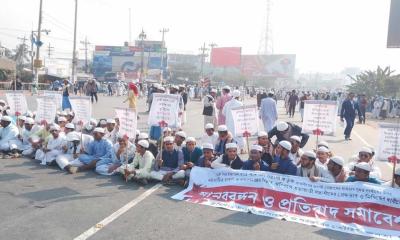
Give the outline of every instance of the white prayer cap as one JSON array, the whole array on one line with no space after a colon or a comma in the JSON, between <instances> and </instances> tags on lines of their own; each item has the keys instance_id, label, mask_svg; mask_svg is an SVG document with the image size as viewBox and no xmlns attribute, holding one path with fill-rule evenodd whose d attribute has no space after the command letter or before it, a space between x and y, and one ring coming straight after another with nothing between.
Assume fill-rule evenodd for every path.
<instances>
[{"instance_id":1,"label":"white prayer cap","mask_svg":"<svg viewBox=\"0 0 400 240\"><path fill-rule=\"evenodd\" d=\"M225 86L221 89L225 90L229 90L230 92L231 88L230 87L226 85L227 86Z\"/></svg>"},{"instance_id":2,"label":"white prayer cap","mask_svg":"<svg viewBox=\"0 0 400 240\"><path fill-rule=\"evenodd\" d=\"M344 159L342 157L338 156L334 156L330 158L330 161L332 161L337 164L341 166L344 166Z\"/></svg>"},{"instance_id":3,"label":"white prayer cap","mask_svg":"<svg viewBox=\"0 0 400 240\"><path fill-rule=\"evenodd\" d=\"M100 125L106 125L107 123L107 121L103 119L101 120L100 121Z\"/></svg>"},{"instance_id":4,"label":"white prayer cap","mask_svg":"<svg viewBox=\"0 0 400 240\"><path fill-rule=\"evenodd\" d=\"M224 132L228 131L228 129L226 125L219 125L218 128L218 132Z\"/></svg>"},{"instance_id":5,"label":"white prayer cap","mask_svg":"<svg viewBox=\"0 0 400 240\"><path fill-rule=\"evenodd\" d=\"M139 134L138 138L139 140L148 139L149 137L147 133L143 132Z\"/></svg>"},{"instance_id":6,"label":"white prayer cap","mask_svg":"<svg viewBox=\"0 0 400 240\"><path fill-rule=\"evenodd\" d=\"M6 101L2 99L0 99L0 103L5 104L6 104Z\"/></svg>"},{"instance_id":7,"label":"white prayer cap","mask_svg":"<svg viewBox=\"0 0 400 240\"><path fill-rule=\"evenodd\" d=\"M171 87L169 88L174 89L178 90L178 87L174 85L169 86Z\"/></svg>"},{"instance_id":8,"label":"white prayer cap","mask_svg":"<svg viewBox=\"0 0 400 240\"><path fill-rule=\"evenodd\" d=\"M25 121L25 124L30 124L30 125L34 124L34 120L32 118L28 117L27 117Z\"/></svg>"},{"instance_id":9,"label":"white prayer cap","mask_svg":"<svg viewBox=\"0 0 400 240\"><path fill-rule=\"evenodd\" d=\"M283 131L287 130L289 126L286 122L281 121L277 123L277 130L279 131Z\"/></svg>"},{"instance_id":10,"label":"white prayer cap","mask_svg":"<svg viewBox=\"0 0 400 240\"><path fill-rule=\"evenodd\" d=\"M295 141L299 143L301 142L301 137L299 136L294 135L290 137L290 139Z\"/></svg>"},{"instance_id":11,"label":"white prayer cap","mask_svg":"<svg viewBox=\"0 0 400 240\"><path fill-rule=\"evenodd\" d=\"M66 137L67 141L71 142L74 141L79 141L80 139L80 134L76 132L72 132L68 133Z\"/></svg>"},{"instance_id":12,"label":"white prayer cap","mask_svg":"<svg viewBox=\"0 0 400 240\"><path fill-rule=\"evenodd\" d=\"M136 135L140 135L141 131L140 133L140 130L137 129L136 131Z\"/></svg>"},{"instance_id":13,"label":"white prayer cap","mask_svg":"<svg viewBox=\"0 0 400 240\"><path fill-rule=\"evenodd\" d=\"M174 138L172 136L168 136L164 138L164 142L169 143L173 143L174 142Z\"/></svg>"},{"instance_id":14,"label":"white prayer cap","mask_svg":"<svg viewBox=\"0 0 400 240\"><path fill-rule=\"evenodd\" d=\"M289 151L291 150L292 146L290 142L285 140L281 141L279 143L280 147L281 146L285 149Z\"/></svg>"},{"instance_id":15,"label":"white prayer cap","mask_svg":"<svg viewBox=\"0 0 400 240\"><path fill-rule=\"evenodd\" d=\"M9 117L10 116L13 115L10 109L6 109L5 111Z\"/></svg>"},{"instance_id":16,"label":"white prayer cap","mask_svg":"<svg viewBox=\"0 0 400 240\"><path fill-rule=\"evenodd\" d=\"M167 127L163 129L163 132L170 132L173 130L171 128Z\"/></svg>"},{"instance_id":17,"label":"white prayer cap","mask_svg":"<svg viewBox=\"0 0 400 240\"><path fill-rule=\"evenodd\" d=\"M158 90L165 91L165 88L161 86L161 87L158 88Z\"/></svg>"},{"instance_id":18,"label":"white prayer cap","mask_svg":"<svg viewBox=\"0 0 400 240\"><path fill-rule=\"evenodd\" d=\"M58 115L63 116L67 116L67 113L64 111L63 111Z\"/></svg>"},{"instance_id":19,"label":"white prayer cap","mask_svg":"<svg viewBox=\"0 0 400 240\"><path fill-rule=\"evenodd\" d=\"M58 122L65 122L68 120L64 117L59 117L58 120Z\"/></svg>"},{"instance_id":20,"label":"white prayer cap","mask_svg":"<svg viewBox=\"0 0 400 240\"><path fill-rule=\"evenodd\" d=\"M27 111L25 114L26 117L31 117L32 118L33 117L33 113L31 111Z\"/></svg>"},{"instance_id":21,"label":"white prayer cap","mask_svg":"<svg viewBox=\"0 0 400 240\"><path fill-rule=\"evenodd\" d=\"M75 127L73 123L67 123L65 126L65 128L71 129L75 129Z\"/></svg>"},{"instance_id":22,"label":"white prayer cap","mask_svg":"<svg viewBox=\"0 0 400 240\"><path fill-rule=\"evenodd\" d=\"M107 119L107 124L116 124L116 123L115 119Z\"/></svg>"},{"instance_id":23,"label":"white prayer cap","mask_svg":"<svg viewBox=\"0 0 400 240\"><path fill-rule=\"evenodd\" d=\"M268 137L268 133L264 131L259 131L257 135L259 137Z\"/></svg>"},{"instance_id":24,"label":"white prayer cap","mask_svg":"<svg viewBox=\"0 0 400 240\"><path fill-rule=\"evenodd\" d=\"M214 129L214 125L211 123L207 123L205 126L206 131L208 129Z\"/></svg>"},{"instance_id":25,"label":"white prayer cap","mask_svg":"<svg viewBox=\"0 0 400 240\"><path fill-rule=\"evenodd\" d=\"M40 141L40 137L35 135L32 135L31 137L31 141L34 143L36 143Z\"/></svg>"},{"instance_id":26,"label":"white prayer cap","mask_svg":"<svg viewBox=\"0 0 400 240\"><path fill-rule=\"evenodd\" d=\"M240 91L239 90L235 90L232 92L232 96L235 98L240 97Z\"/></svg>"},{"instance_id":27,"label":"white prayer cap","mask_svg":"<svg viewBox=\"0 0 400 240\"><path fill-rule=\"evenodd\" d=\"M60 131L60 126L56 124L52 124L50 127L50 130L48 131Z\"/></svg>"},{"instance_id":28,"label":"white prayer cap","mask_svg":"<svg viewBox=\"0 0 400 240\"><path fill-rule=\"evenodd\" d=\"M118 132L117 135L117 139L129 138L127 135L120 132Z\"/></svg>"},{"instance_id":29,"label":"white prayer cap","mask_svg":"<svg viewBox=\"0 0 400 240\"><path fill-rule=\"evenodd\" d=\"M329 149L323 146L322 146L318 148L317 151L318 152L328 153L331 151Z\"/></svg>"},{"instance_id":30,"label":"white prayer cap","mask_svg":"<svg viewBox=\"0 0 400 240\"><path fill-rule=\"evenodd\" d=\"M20 115L19 117L18 115L18 120L26 121L26 116Z\"/></svg>"},{"instance_id":31,"label":"white prayer cap","mask_svg":"<svg viewBox=\"0 0 400 240\"><path fill-rule=\"evenodd\" d=\"M271 90L267 93L269 94L273 94L275 93Z\"/></svg>"},{"instance_id":32,"label":"white prayer cap","mask_svg":"<svg viewBox=\"0 0 400 240\"><path fill-rule=\"evenodd\" d=\"M104 134L105 133L105 129L100 127L97 127L92 131L95 132Z\"/></svg>"},{"instance_id":33,"label":"white prayer cap","mask_svg":"<svg viewBox=\"0 0 400 240\"><path fill-rule=\"evenodd\" d=\"M96 119L92 118L90 119L90 123L94 123L92 124L97 125L98 123L98 121Z\"/></svg>"},{"instance_id":34,"label":"white prayer cap","mask_svg":"<svg viewBox=\"0 0 400 240\"><path fill-rule=\"evenodd\" d=\"M217 93L217 90L216 89L212 89L211 88L210 93Z\"/></svg>"},{"instance_id":35,"label":"white prayer cap","mask_svg":"<svg viewBox=\"0 0 400 240\"><path fill-rule=\"evenodd\" d=\"M263 151L263 148L259 145L252 145L251 148L251 150L255 150L261 152Z\"/></svg>"},{"instance_id":36,"label":"white prayer cap","mask_svg":"<svg viewBox=\"0 0 400 240\"><path fill-rule=\"evenodd\" d=\"M329 149L329 144L325 141L321 141L318 143L318 147L323 146Z\"/></svg>"},{"instance_id":37,"label":"white prayer cap","mask_svg":"<svg viewBox=\"0 0 400 240\"><path fill-rule=\"evenodd\" d=\"M74 112L73 111L69 111L67 114L67 115L72 116L74 116Z\"/></svg>"},{"instance_id":38,"label":"white prayer cap","mask_svg":"<svg viewBox=\"0 0 400 240\"><path fill-rule=\"evenodd\" d=\"M6 115L7 116L2 116L1 120L3 121L10 122L12 121L12 118L11 117Z\"/></svg>"},{"instance_id":39,"label":"white prayer cap","mask_svg":"<svg viewBox=\"0 0 400 240\"><path fill-rule=\"evenodd\" d=\"M192 142L196 143L196 139L193 137L190 137L186 138L186 143L191 142Z\"/></svg>"},{"instance_id":40,"label":"white prayer cap","mask_svg":"<svg viewBox=\"0 0 400 240\"><path fill-rule=\"evenodd\" d=\"M395 171L395 175L400 176L400 168L397 168Z\"/></svg>"},{"instance_id":41,"label":"white prayer cap","mask_svg":"<svg viewBox=\"0 0 400 240\"><path fill-rule=\"evenodd\" d=\"M234 148L237 149L238 147L236 143L227 143L225 146L226 149Z\"/></svg>"},{"instance_id":42,"label":"white prayer cap","mask_svg":"<svg viewBox=\"0 0 400 240\"><path fill-rule=\"evenodd\" d=\"M367 147L362 147L359 152L359 153L363 153L361 152L366 153L367 153L371 155L372 155L372 152L371 148Z\"/></svg>"},{"instance_id":43,"label":"white prayer cap","mask_svg":"<svg viewBox=\"0 0 400 240\"><path fill-rule=\"evenodd\" d=\"M149 142L146 140L140 140L139 142L138 140L138 145L142 146L142 147L147 149L149 146Z\"/></svg>"},{"instance_id":44,"label":"white prayer cap","mask_svg":"<svg viewBox=\"0 0 400 240\"><path fill-rule=\"evenodd\" d=\"M202 147L204 151L204 149L207 149L214 150L214 148L212 144L210 143L203 143Z\"/></svg>"},{"instance_id":45,"label":"white prayer cap","mask_svg":"<svg viewBox=\"0 0 400 240\"><path fill-rule=\"evenodd\" d=\"M308 157L309 158L311 158L315 160L316 159L316 155L314 151L306 151L302 154Z\"/></svg>"},{"instance_id":46,"label":"white prayer cap","mask_svg":"<svg viewBox=\"0 0 400 240\"><path fill-rule=\"evenodd\" d=\"M179 131L174 135L179 136L186 139L186 137L187 137L185 132L183 131Z\"/></svg>"},{"instance_id":47,"label":"white prayer cap","mask_svg":"<svg viewBox=\"0 0 400 240\"><path fill-rule=\"evenodd\" d=\"M361 169L365 170L366 171L371 172L371 168L370 164L369 164L365 162L360 162L356 164L355 167Z\"/></svg>"},{"instance_id":48,"label":"white prayer cap","mask_svg":"<svg viewBox=\"0 0 400 240\"><path fill-rule=\"evenodd\" d=\"M93 126L91 124L87 123L87 125L86 123L84 127L87 131L91 131L93 128Z\"/></svg>"}]
</instances>

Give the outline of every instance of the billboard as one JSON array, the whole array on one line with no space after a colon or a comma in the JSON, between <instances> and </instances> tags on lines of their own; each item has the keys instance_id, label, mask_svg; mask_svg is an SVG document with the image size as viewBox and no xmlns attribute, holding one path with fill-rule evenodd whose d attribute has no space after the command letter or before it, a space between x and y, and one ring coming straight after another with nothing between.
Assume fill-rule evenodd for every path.
<instances>
[{"instance_id":1,"label":"billboard","mask_svg":"<svg viewBox=\"0 0 400 240\"><path fill-rule=\"evenodd\" d=\"M239 47L223 47L221 48L213 48L211 52L211 65L214 67L240 67L241 63L241 48Z\"/></svg>"},{"instance_id":2,"label":"billboard","mask_svg":"<svg viewBox=\"0 0 400 240\"><path fill-rule=\"evenodd\" d=\"M242 74L248 77L254 77L252 78L263 77L288 78L292 78L294 76L296 55L292 54L279 54L275 55L242 55L241 62L241 70Z\"/></svg>"},{"instance_id":3,"label":"billboard","mask_svg":"<svg viewBox=\"0 0 400 240\"><path fill-rule=\"evenodd\" d=\"M391 3L390 12L389 25L388 30L387 47L390 48L400 48L400 0L392 0Z\"/></svg>"},{"instance_id":4,"label":"billboard","mask_svg":"<svg viewBox=\"0 0 400 240\"><path fill-rule=\"evenodd\" d=\"M141 69L142 61L142 54L143 54L143 66L145 72L152 69L160 69L161 67L165 69L167 65L167 51L163 52L164 57L162 67L161 64L161 52L157 50L153 52L156 48L149 45L146 49L146 45L143 52L142 49L136 46L96 46L93 58L93 73L96 78L100 78L104 76L107 72L124 72L126 76L131 76L135 75Z\"/></svg>"}]
</instances>

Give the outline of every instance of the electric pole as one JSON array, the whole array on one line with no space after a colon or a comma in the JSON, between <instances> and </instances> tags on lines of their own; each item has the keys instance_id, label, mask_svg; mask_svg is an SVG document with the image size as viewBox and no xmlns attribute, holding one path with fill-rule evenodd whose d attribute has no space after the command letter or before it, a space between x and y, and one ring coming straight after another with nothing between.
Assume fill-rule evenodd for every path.
<instances>
[{"instance_id":1,"label":"electric pole","mask_svg":"<svg viewBox=\"0 0 400 240\"><path fill-rule=\"evenodd\" d=\"M52 51L54 48L54 46L53 48L49 42L48 49L48 58L51 58Z\"/></svg>"},{"instance_id":2,"label":"electric pole","mask_svg":"<svg viewBox=\"0 0 400 240\"><path fill-rule=\"evenodd\" d=\"M85 37L85 41L80 41L80 43L84 45L84 48L80 50L84 50L85 52L85 73L88 73L88 52L89 48L88 50L88 45L92 43L88 42L87 37Z\"/></svg>"},{"instance_id":3,"label":"electric pole","mask_svg":"<svg viewBox=\"0 0 400 240\"><path fill-rule=\"evenodd\" d=\"M40 55L40 47L42 44L40 40L41 39L41 35L42 29L41 31L42 17L42 4L43 0L40 0L39 12L38 29L37 31L38 35L36 45L37 45L36 54L36 63L34 64L35 68L35 73L34 84L37 89L38 85L39 79L38 70L42 64L41 64L39 59Z\"/></svg>"},{"instance_id":4,"label":"electric pole","mask_svg":"<svg viewBox=\"0 0 400 240\"><path fill-rule=\"evenodd\" d=\"M35 55L34 46L35 38L33 37L35 37L34 33L38 32L37 31L33 31L32 29L31 34L31 48L30 52L31 60L31 70L33 74L34 72L34 59ZM41 32L45 32L48 35L51 30L50 30L45 29L41 30Z\"/></svg>"},{"instance_id":5,"label":"electric pole","mask_svg":"<svg viewBox=\"0 0 400 240\"><path fill-rule=\"evenodd\" d=\"M139 82L142 82L142 78L144 73L144 41L146 38L147 37L145 32L144 31L142 27L142 31L139 35L139 39L141 40L140 43L142 52L141 53L141 70L140 79L141 81Z\"/></svg>"},{"instance_id":6,"label":"electric pole","mask_svg":"<svg viewBox=\"0 0 400 240\"><path fill-rule=\"evenodd\" d=\"M130 45L132 41L131 32L131 26L132 28L131 23L131 8L129 8L129 44L127 45Z\"/></svg>"},{"instance_id":7,"label":"electric pole","mask_svg":"<svg viewBox=\"0 0 400 240\"><path fill-rule=\"evenodd\" d=\"M201 66L200 75L203 80L204 75L203 71L206 54L206 50L207 51L210 49L206 48L206 43L204 42L202 47L199 49L202 53L201 54Z\"/></svg>"},{"instance_id":8,"label":"electric pole","mask_svg":"<svg viewBox=\"0 0 400 240\"><path fill-rule=\"evenodd\" d=\"M160 71L161 75L161 79L163 78L163 74L164 64L163 65L164 60L164 56L165 42L165 33L169 32L169 29L165 28L161 29L160 32L162 33L162 37L161 54Z\"/></svg>"},{"instance_id":9,"label":"electric pole","mask_svg":"<svg viewBox=\"0 0 400 240\"><path fill-rule=\"evenodd\" d=\"M78 4L78 0L75 0L75 11L74 28L74 38L73 43L72 64L72 68L71 79L73 83L75 83L76 77L76 68L77 62L76 45L77 21L77 16Z\"/></svg>"}]
</instances>

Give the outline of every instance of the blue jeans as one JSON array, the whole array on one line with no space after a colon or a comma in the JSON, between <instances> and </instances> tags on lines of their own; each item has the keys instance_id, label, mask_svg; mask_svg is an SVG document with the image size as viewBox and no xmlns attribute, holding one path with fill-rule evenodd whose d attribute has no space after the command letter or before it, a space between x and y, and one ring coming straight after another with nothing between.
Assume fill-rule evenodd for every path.
<instances>
[{"instance_id":1,"label":"blue jeans","mask_svg":"<svg viewBox=\"0 0 400 240\"><path fill-rule=\"evenodd\" d=\"M344 131L344 134L346 138L349 138L351 134L352 129L354 126L354 124L355 118L345 118L346 123L346 127Z\"/></svg>"}]
</instances>

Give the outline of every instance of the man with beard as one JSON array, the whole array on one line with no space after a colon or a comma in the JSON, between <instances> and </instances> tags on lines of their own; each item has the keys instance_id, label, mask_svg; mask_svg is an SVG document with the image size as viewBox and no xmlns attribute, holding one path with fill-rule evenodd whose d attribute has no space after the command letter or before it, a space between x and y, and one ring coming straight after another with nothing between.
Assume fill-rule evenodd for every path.
<instances>
[{"instance_id":1,"label":"man with beard","mask_svg":"<svg viewBox=\"0 0 400 240\"><path fill-rule=\"evenodd\" d=\"M333 177L325 168L321 166L316 164L316 154L312 151L306 151L301 157L300 161L300 165L297 169L297 176L303 177L307 177L313 182L318 182L318 181L331 183L335 181Z\"/></svg>"}]
</instances>

